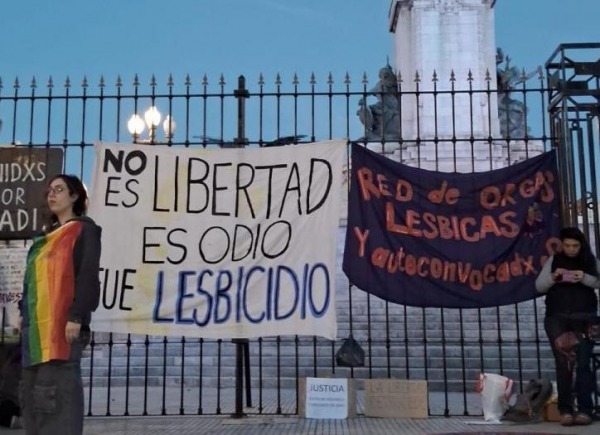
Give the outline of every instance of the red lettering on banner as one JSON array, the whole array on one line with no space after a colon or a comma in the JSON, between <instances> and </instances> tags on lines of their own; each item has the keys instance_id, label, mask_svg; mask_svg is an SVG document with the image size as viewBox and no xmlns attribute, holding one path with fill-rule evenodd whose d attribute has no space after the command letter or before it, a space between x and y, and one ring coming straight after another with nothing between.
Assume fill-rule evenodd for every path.
<instances>
[{"instance_id":1,"label":"red lettering on banner","mask_svg":"<svg viewBox=\"0 0 600 435\"><path fill-rule=\"evenodd\" d=\"M374 185L373 180L373 172L368 168L364 167L357 170L357 176L360 188L362 198L367 201L370 200L372 193L376 198L380 198L380 192L378 188Z\"/></svg>"},{"instance_id":2,"label":"red lettering on banner","mask_svg":"<svg viewBox=\"0 0 600 435\"><path fill-rule=\"evenodd\" d=\"M482 220L480 234L480 238L482 239L486 237L488 233L492 233L498 237L502 235L493 217L488 215L483 215Z\"/></svg>"},{"instance_id":3,"label":"red lettering on banner","mask_svg":"<svg viewBox=\"0 0 600 435\"><path fill-rule=\"evenodd\" d=\"M529 198L533 197L536 193L534 181L529 179L526 179L520 184L519 189L519 194L524 198Z\"/></svg>"},{"instance_id":4,"label":"red lettering on banner","mask_svg":"<svg viewBox=\"0 0 600 435\"><path fill-rule=\"evenodd\" d=\"M365 254L365 250L366 240L368 239L370 231L368 229L363 232L361 232L360 228L356 227L354 227L354 233L356 236L359 242L359 247L358 256L359 258L364 256Z\"/></svg>"},{"instance_id":5,"label":"red lettering on banner","mask_svg":"<svg viewBox=\"0 0 600 435\"><path fill-rule=\"evenodd\" d=\"M486 284L490 284L494 282L495 278L492 274L496 271L496 267L492 264L486 264L483 270L483 280Z\"/></svg>"},{"instance_id":6,"label":"red lettering on banner","mask_svg":"<svg viewBox=\"0 0 600 435\"><path fill-rule=\"evenodd\" d=\"M554 200L555 196L551 183L555 182L554 181L554 174L550 171L546 171L545 178L546 182L544 183L542 192L541 193L541 201L548 203Z\"/></svg>"},{"instance_id":7,"label":"red lettering on banner","mask_svg":"<svg viewBox=\"0 0 600 435\"><path fill-rule=\"evenodd\" d=\"M387 262L387 272L390 273L395 273L398 269L398 260L396 255L392 252L391 252Z\"/></svg>"},{"instance_id":8,"label":"red lettering on banner","mask_svg":"<svg viewBox=\"0 0 600 435\"><path fill-rule=\"evenodd\" d=\"M386 228L388 231L403 234L412 235L410 236L420 237L422 233L421 231L414 228L414 226L420 224L419 214L412 210L408 210L406 213L406 225L397 224L395 221L395 212L394 205L390 202L386 202Z\"/></svg>"},{"instance_id":9,"label":"red lettering on banner","mask_svg":"<svg viewBox=\"0 0 600 435\"><path fill-rule=\"evenodd\" d=\"M517 236L520 231L520 227L515 223L510 220L518 215L512 211L507 211L500 214L498 218L499 222L504 225L500 230L502 235L507 238L513 238Z\"/></svg>"},{"instance_id":10,"label":"red lettering on banner","mask_svg":"<svg viewBox=\"0 0 600 435\"><path fill-rule=\"evenodd\" d=\"M555 195L551 183L554 183L554 177L551 171L547 171L545 174L538 170L532 178L528 178L523 180L517 185L513 183L506 183L502 189L496 186L487 186L481 190L479 200L482 207L489 210L502 206L503 207L509 204L516 205L518 200L514 198L513 194L518 193L523 199L531 198L540 192L540 198L542 202L548 203L554 200Z\"/></svg>"},{"instance_id":11,"label":"red lettering on banner","mask_svg":"<svg viewBox=\"0 0 600 435\"><path fill-rule=\"evenodd\" d=\"M387 181L388 183L387 177L383 174L378 174L377 177L379 191L382 195L388 197L393 195L388 191Z\"/></svg>"},{"instance_id":12,"label":"red lettering on banner","mask_svg":"<svg viewBox=\"0 0 600 435\"><path fill-rule=\"evenodd\" d=\"M477 242L479 239L479 231L472 235L467 234L467 225L474 226L476 225L476 221L475 219L471 217L466 217L468 218L463 218L460 223L460 232L464 240L468 241L469 242Z\"/></svg>"},{"instance_id":13,"label":"red lettering on banner","mask_svg":"<svg viewBox=\"0 0 600 435\"><path fill-rule=\"evenodd\" d=\"M432 277L436 279L440 279L442 277L443 271L443 264L441 260L437 258L433 258L432 260L431 258L430 268L430 272Z\"/></svg>"},{"instance_id":14,"label":"red lettering on banner","mask_svg":"<svg viewBox=\"0 0 600 435\"><path fill-rule=\"evenodd\" d=\"M428 273L424 268L425 265L430 263L429 259L425 257L422 257L418 259L417 266L417 274L422 277L427 277Z\"/></svg>"},{"instance_id":15,"label":"red lettering on banner","mask_svg":"<svg viewBox=\"0 0 600 435\"><path fill-rule=\"evenodd\" d=\"M433 213L425 212L423 215L423 221L430 230L423 230L423 235L428 239L433 239L439 237L439 231L436 225L436 217Z\"/></svg>"},{"instance_id":16,"label":"red lettering on banner","mask_svg":"<svg viewBox=\"0 0 600 435\"><path fill-rule=\"evenodd\" d=\"M373 265L381 268L384 268L386 264L388 258L390 254L390 250L382 248L376 248L373 252L371 257L371 261Z\"/></svg>"},{"instance_id":17,"label":"red lettering on banner","mask_svg":"<svg viewBox=\"0 0 600 435\"><path fill-rule=\"evenodd\" d=\"M376 174L376 185L375 182L373 173L368 167L361 167L356 172L362 199L366 201L370 200L372 195L378 199L383 196L386 197L393 197L400 202L407 202L412 200L413 196L413 190L411 184L405 180L396 180L393 195L389 188L390 182L384 174Z\"/></svg>"},{"instance_id":18,"label":"red lettering on banner","mask_svg":"<svg viewBox=\"0 0 600 435\"><path fill-rule=\"evenodd\" d=\"M410 254L406 255L405 266L406 275L412 276L416 274L416 266L417 262L415 257L413 255Z\"/></svg>"},{"instance_id":19,"label":"red lettering on banner","mask_svg":"<svg viewBox=\"0 0 600 435\"><path fill-rule=\"evenodd\" d=\"M452 282L456 281L456 271L457 267L456 263L446 262L444 264L443 280L446 281Z\"/></svg>"},{"instance_id":20,"label":"red lettering on banner","mask_svg":"<svg viewBox=\"0 0 600 435\"><path fill-rule=\"evenodd\" d=\"M523 257L519 253L515 254L512 260L503 262L499 264L486 264L480 269L474 268L472 263L456 262L423 256L418 257L414 255L405 253L404 248L400 248L396 253L384 248L378 247L373 252L371 256L371 264L375 267L383 269L389 274L404 273L409 276L429 277L446 282L453 282L467 285L472 291L481 291L484 284L503 283L509 282L513 278L524 276L535 276L538 272L534 266L534 256Z\"/></svg>"},{"instance_id":21,"label":"red lettering on banner","mask_svg":"<svg viewBox=\"0 0 600 435\"><path fill-rule=\"evenodd\" d=\"M469 278L469 284L472 290L479 291L482 289L483 285L483 280L481 271L477 270L474 270L470 273Z\"/></svg>"},{"instance_id":22,"label":"red lettering on banner","mask_svg":"<svg viewBox=\"0 0 600 435\"><path fill-rule=\"evenodd\" d=\"M508 282L510 279L510 272L508 263L505 262L500 264L497 270L496 277L496 278L499 282Z\"/></svg>"},{"instance_id":23,"label":"red lettering on banner","mask_svg":"<svg viewBox=\"0 0 600 435\"><path fill-rule=\"evenodd\" d=\"M466 282L469 277L471 270L472 266L470 262L465 264L461 262L458 265L458 278L459 282L464 283Z\"/></svg>"},{"instance_id":24,"label":"red lettering on banner","mask_svg":"<svg viewBox=\"0 0 600 435\"><path fill-rule=\"evenodd\" d=\"M407 202L412 200L413 194L412 186L408 181L404 180L398 180L396 184L396 192L395 199L400 202Z\"/></svg>"},{"instance_id":25,"label":"red lettering on banner","mask_svg":"<svg viewBox=\"0 0 600 435\"><path fill-rule=\"evenodd\" d=\"M444 202L447 204L452 205L456 204L460 196L459 190L455 188L448 189L448 183L445 179L441 185L440 189L435 189L429 192L427 197L431 203L437 204L441 204Z\"/></svg>"},{"instance_id":26,"label":"red lettering on banner","mask_svg":"<svg viewBox=\"0 0 600 435\"><path fill-rule=\"evenodd\" d=\"M481 221L478 223L474 217L466 217L435 215L426 211L422 216L414 210L407 210L404 221L399 217L393 203L387 202L385 206L386 216L386 230L393 233L408 235L415 237L424 237L431 240L439 237L445 240L462 240L470 242L476 242L484 238L491 233L499 237L513 238L519 235L520 227L512 220L518 215L512 211L503 212L498 217L498 223L492 215L484 215L480 217Z\"/></svg>"}]
</instances>

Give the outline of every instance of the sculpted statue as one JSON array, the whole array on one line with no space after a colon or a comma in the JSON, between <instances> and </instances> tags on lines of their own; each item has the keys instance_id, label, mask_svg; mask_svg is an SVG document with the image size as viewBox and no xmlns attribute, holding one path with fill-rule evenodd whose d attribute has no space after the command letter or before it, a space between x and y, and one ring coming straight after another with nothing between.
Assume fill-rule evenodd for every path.
<instances>
[{"instance_id":1,"label":"sculpted statue","mask_svg":"<svg viewBox=\"0 0 600 435\"><path fill-rule=\"evenodd\" d=\"M502 49L498 48L496 56L498 84L498 104L500 128L500 133L503 138L524 139L529 132L529 128L525 122L527 109L524 103L511 97L511 92L515 90L516 86L525 82L535 75L538 71L534 71L526 75L521 73L517 67L509 65L511 60L508 56L505 57ZM503 68L500 65L505 64Z\"/></svg>"},{"instance_id":2,"label":"sculpted statue","mask_svg":"<svg viewBox=\"0 0 600 435\"><path fill-rule=\"evenodd\" d=\"M357 113L365 128L366 135L363 139L378 141L383 139L388 140L398 140L400 127L399 110L399 98L396 75L390 66L388 65L379 71L379 80L375 86L367 93L375 96L378 101L373 104L367 104L366 97L360 99Z\"/></svg>"}]
</instances>

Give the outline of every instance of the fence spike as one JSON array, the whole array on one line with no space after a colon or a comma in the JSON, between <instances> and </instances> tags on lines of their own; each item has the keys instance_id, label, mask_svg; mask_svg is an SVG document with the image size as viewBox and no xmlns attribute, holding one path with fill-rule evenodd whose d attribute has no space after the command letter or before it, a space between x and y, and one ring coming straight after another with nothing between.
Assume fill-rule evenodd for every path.
<instances>
[{"instance_id":1,"label":"fence spike","mask_svg":"<svg viewBox=\"0 0 600 435\"><path fill-rule=\"evenodd\" d=\"M456 80L456 76L454 71L452 68L450 76L450 82L455 82Z\"/></svg>"},{"instance_id":2,"label":"fence spike","mask_svg":"<svg viewBox=\"0 0 600 435\"><path fill-rule=\"evenodd\" d=\"M84 75L83 81L82 82L82 86L83 88L87 88L88 87L88 83L87 76Z\"/></svg>"},{"instance_id":3,"label":"fence spike","mask_svg":"<svg viewBox=\"0 0 600 435\"><path fill-rule=\"evenodd\" d=\"M472 82L474 79L471 69L469 69L468 72L467 76L467 80L468 82Z\"/></svg>"},{"instance_id":4,"label":"fence spike","mask_svg":"<svg viewBox=\"0 0 600 435\"><path fill-rule=\"evenodd\" d=\"M328 75L327 83L330 87L331 86L334 84L333 76L331 72L329 72Z\"/></svg>"},{"instance_id":5,"label":"fence spike","mask_svg":"<svg viewBox=\"0 0 600 435\"><path fill-rule=\"evenodd\" d=\"M64 87L68 89L69 88L71 87L71 83L70 78L68 75L66 78Z\"/></svg>"},{"instance_id":6,"label":"fence spike","mask_svg":"<svg viewBox=\"0 0 600 435\"><path fill-rule=\"evenodd\" d=\"M527 78L527 74L524 68L522 68L521 73L520 81L521 80L523 82L527 81L528 77Z\"/></svg>"},{"instance_id":7,"label":"fence spike","mask_svg":"<svg viewBox=\"0 0 600 435\"><path fill-rule=\"evenodd\" d=\"M397 76L397 81L398 83L402 83L403 82L403 78L401 72L402 71L398 71Z\"/></svg>"},{"instance_id":8,"label":"fence spike","mask_svg":"<svg viewBox=\"0 0 600 435\"><path fill-rule=\"evenodd\" d=\"M49 78L47 84L47 88L52 89L54 86L52 76L49 76Z\"/></svg>"},{"instance_id":9,"label":"fence spike","mask_svg":"<svg viewBox=\"0 0 600 435\"><path fill-rule=\"evenodd\" d=\"M222 74L220 75L219 84L221 86L225 86L226 82L225 81L224 75Z\"/></svg>"},{"instance_id":10,"label":"fence spike","mask_svg":"<svg viewBox=\"0 0 600 435\"><path fill-rule=\"evenodd\" d=\"M264 86L264 78L262 73L259 73L258 84L260 86Z\"/></svg>"},{"instance_id":11,"label":"fence spike","mask_svg":"<svg viewBox=\"0 0 600 435\"><path fill-rule=\"evenodd\" d=\"M169 74L167 84L167 86L172 87L174 86L174 82L173 79L172 74Z\"/></svg>"},{"instance_id":12,"label":"fence spike","mask_svg":"<svg viewBox=\"0 0 600 435\"><path fill-rule=\"evenodd\" d=\"M421 81L420 75L418 69L415 73L415 75L414 82L416 83L420 83Z\"/></svg>"},{"instance_id":13,"label":"fence spike","mask_svg":"<svg viewBox=\"0 0 600 435\"><path fill-rule=\"evenodd\" d=\"M157 86L157 84L156 79L154 74L152 74L150 84L152 88L153 86L153 88Z\"/></svg>"},{"instance_id":14,"label":"fence spike","mask_svg":"<svg viewBox=\"0 0 600 435\"><path fill-rule=\"evenodd\" d=\"M492 81L491 80L491 75L489 69L486 69L485 77L485 81L488 82Z\"/></svg>"},{"instance_id":15,"label":"fence spike","mask_svg":"<svg viewBox=\"0 0 600 435\"><path fill-rule=\"evenodd\" d=\"M33 89L37 88L37 83L35 77L36 76L33 76L31 82L30 87Z\"/></svg>"},{"instance_id":16,"label":"fence spike","mask_svg":"<svg viewBox=\"0 0 600 435\"><path fill-rule=\"evenodd\" d=\"M136 73L134 77L134 79L133 86L135 87L139 87L140 85L138 74Z\"/></svg>"},{"instance_id":17,"label":"fence spike","mask_svg":"<svg viewBox=\"0 0 600 435\"><path fill-rule=\"evenodd\" d=\"M434 69L433 72L432 78L432 82L438 82L438 77L436 69Z\"/></svg>"},{"instance_id":18,"label":"fence spike","mask_svg":"<svg viewBox=\"0 0 600 435\"><path fill-rule=\"evenodd\" d=\"M294 73L292 84L295 86L297 86L299 84L298 77L296 73Z\"/></svg>"},{"instance_id":19,"label":"fence spike","mask_svg":"<svg viewBox=\"0 0 600 435\"><path fill-rule=\"evenodd\" d=\"M208 79L206 74L204 74L202 80L201 84L205 87L208 86Z\"/></svg>"},{"instance_id":20,"label":"fence spike","mask_svg":"<svg viewBox=\"0 0 600 435\"><path fill-rule=\"evenodd\" d=\"M363 71L361 83L364 85L367 85L368 83L368 79L366 71L364 73Z\"/></svg>"},{"instance_id":21,"label":"fence spike","mask_svg":"<svg viewBox=\"0 0 600 435\"><path fill-rule=\"evenodd\" d=\"M537 69L538 74L538 78L539 80L543 80L544 78L544 74L543 69L540 64Z\"/></svg>"},{"instance_id":22,"label":"fence spike","mask_svg":"<svg viewBox=\"0 0 600 435\"><path fill-rule=\"evenodd\" d=\"M3 84L1 76L0 79L0 91L3 87Z\"/></svg>"},{"instance_id":23,"label":"fence spike","mask_svg":"<svg viewBox=\"0 0 600 435\"><path fill-rule=\"evenodd\" d=\"M192 82L191 84L191 79L189 74L186 74L185 81L185 83L184 83L186 87L187 87L191 86Z\"/></svg>"},{"instance_id":24,"label":"fence spike","mask_svg":"<svg viewBox=\"0 0 600 435\"><path fill-rule=\"evenodd\" d=\"M344 84L346 85L350 85L351 83L350 77L348 71L346 71L344 80Z\"/></svg>"},{"instance_id":25,"label":"fence spike","mask_svg":"<svg viewBox=\"0 0 600 435\"><path fill-rule=\"evenodd\" d=\"M101 75L99 83L99 87L102 88L106 87L105 86L105 80L103 75Z\"/></svg>"},{"instance_id":26,"label":"fence spike","mask_svg":"<svg viewBox=\"0 0 600 435\"><path fill-rule=\"evenodd\" d=\"M314 73L315 72L311 72L310 80L309 82L312 86L316 85L317 81L316 83L316 77Z\"/></svg>"},{"instance_id":27,"label":"fence spike","mask_svg":"<svg viewBox=\"0 0 600 435\"><path fill-rule=\"evenodd\" d=\"M275 80L275 84L279 86L281 85L281 77L279 73L277 73L276 76Z\"/></svg>"},{"instance_id":28,"label":"fence spike","mask_svg":"<svg viewBox=\"0 0 600 435\"><path fill-rule=\"evenodd\" d=\"M116 87L118 88L122 87L122 79L120 75L120 73L117 77L116 83Z\"/></svg>"}]
</instances>

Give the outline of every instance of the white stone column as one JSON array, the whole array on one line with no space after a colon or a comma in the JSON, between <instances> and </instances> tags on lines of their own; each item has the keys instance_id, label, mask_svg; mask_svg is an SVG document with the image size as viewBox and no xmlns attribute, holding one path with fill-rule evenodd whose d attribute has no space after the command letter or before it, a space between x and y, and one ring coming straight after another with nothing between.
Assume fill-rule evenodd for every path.
<instances>
[{"instance_id":1,"label":"white stone column","mask_svg":"<svg viewBox=\"0 0 600 435\"><path fill-rule=\"evenodd\" d=\"M390 29L394 34L394 63L402 78L402 135L406 149L397 152L399 159L408 163L439 170L467 172L496 168L506 165L506 156L501 143L480 142L486 137L499 138L497 95L486 90L496 91L496 53L493 0L394 0L390 12ZM417 151L411 141L423 141ZM472 137L478 140L472 145L468 140ZM437 147L433 141L436 137L438 141ZM435 72L437 81L432 81ZM418 73L419 82L414 81ZM452 139L457 139L456 146Z\"/></svg>"}]
</instances>

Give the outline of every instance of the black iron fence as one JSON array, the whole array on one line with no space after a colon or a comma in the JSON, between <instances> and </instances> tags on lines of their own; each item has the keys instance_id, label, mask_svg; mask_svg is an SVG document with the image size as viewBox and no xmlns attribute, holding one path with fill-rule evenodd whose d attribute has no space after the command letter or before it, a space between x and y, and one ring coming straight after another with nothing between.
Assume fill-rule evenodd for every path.
<instances>
[{"instance_id":1,"label":"black iron fence","mask_svg":"<svg viewBox=\"0 0 600 435\"><path fill-rule=\"evenodd\" d=\"M498 164L506 165L552 147L561 148L564 131L549 123L548 108L554 85L541 70L532 77L523 73L509 81L501 75L483 77L484 89L473 89L474 77L396 76L391 90L364 76L302 80L296 77L255 80L194 77L141 80L99 79L98 83L48 80L0 81L0 144L40 147L63 147L65 171L78 174L89 183L93 164L92 146L95 141L131 143L178 147L268 147L344 137L364 144L397 159L421 166L450 149L467 151L449 153L454 168L465 162L474 170L490 170L493 165L476 157L486 146ZM83 365L88 415L217 414L297 414L299 379L305 376L349 376L357 379L376 378L425 379L429 385L429 410L431 415L472 415L481 412L473 389L480 370L504 373L522 384L531 378L553 377L553 364L542 326L544 308L541 299L512 306L471 310L414 308L389 304L352 287L340 271L337 297L340 340L334 342L316 337L296 336L261 338L236 344L229 341L95 333ZM569 215L572 222L580 219L598 247L596 156L590 162L575 158L578 165L590 165L582 178L573 174L575 162L560 169L572 191L563 207L576 211ZM335 352L349 334L356 338L366 352L365 368L336 367ZM165 117L148 128L141 116L150 107L158 108ZM598 131L585 138L585 147L595 150ZM585 198L585 209L594 212L589 216L578 204L580 192L593 192ZM340 257L345 232L340 224ZM463 126L457 119L469 119L471 123ZM432 154L418 151L429 145ZM414 118L411 128L403 121ZM367 108L373 118L364 117ZM476 115L485 122L472 121Z\"/></svg>"}]
</instances>

